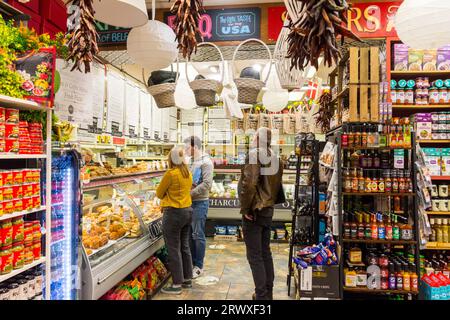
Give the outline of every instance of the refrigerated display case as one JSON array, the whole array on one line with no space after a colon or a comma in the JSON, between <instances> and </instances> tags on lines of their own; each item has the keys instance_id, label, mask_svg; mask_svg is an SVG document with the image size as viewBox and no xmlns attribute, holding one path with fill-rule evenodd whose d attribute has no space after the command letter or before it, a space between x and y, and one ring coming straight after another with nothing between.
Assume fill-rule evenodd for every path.
<instances>
[{"instance_id":1,"label":"refrigerated display case","mask_svg":"<svg viewBox=\"0 0 450 320\"><path fill-rule=\"evenodd\" d=\"M73 150L53 154L52 165L52 201L51 250L51 300L74 300L79 298L79 290L81 281L79 271L81 266L80 253L80 226L81 198L79 172L80 164L80 156L77 151Z\"/></svg>"},{"instance_id":2,"label":"refrigerated display case","mask_svg":"<svg viewBox=\"0 0 450 320\"><path fill-rule=\"evenodd\" d=\"M208 217L209 220L240 220L242 217L239 212L240 204L238 197L237 187L241 172L240 166L236 166L235 168L219 169L215 168L212 188L210 193ZM287 201L283 204L275 206L273 221L288 222L291 220L291 213L293 202L293 196L295 184L295 170L289 170L285 169L283 176L283 187Z\"/></svg>"},{"instance_id":3,"label":"refrigerated display case","mask_svg":"<svg viewBox=\"0 0 450 320\"><path fill-rule=\"evenodd\" d=\"M155 189L164 172L157 172L110 179L103 178L94 180L84 186L83 191L84 202L82 212L82 246L83 250L82 279L82 299L93 300L100 298L111 288L123 279L157 251L163 247L164 243L161 230L161 210L155 196Z\"/></svg>"}]
</instances>

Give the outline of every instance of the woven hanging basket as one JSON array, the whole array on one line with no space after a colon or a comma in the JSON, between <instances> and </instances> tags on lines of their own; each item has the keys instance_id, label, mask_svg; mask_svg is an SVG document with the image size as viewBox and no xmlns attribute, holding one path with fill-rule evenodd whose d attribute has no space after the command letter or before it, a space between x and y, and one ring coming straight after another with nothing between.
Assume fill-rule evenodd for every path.
<instances>
[{"instance_id":1,"label":"woven hanging basket","mask_svg":"<svg viewBox=\"0 0 450 320\"><path fill-rule=\"evenodd\" d=\"M306 79L306 76L310 67L309 65L302 71L295 68L291 68L291 58L286 58L288 49L288 36L290 31L286 22L280 33L277 41L274 53L274 61L275 69L277 73L282 88L290 91L295 89L299 89L303 86Z\"/></svg>"},{"instance_id":2,"label":"woven hanging basket","mask_svg":"<svg viewBox=\"0 0 450 320\"><path fill-rule=\"evenodd\" d=\"M197 105L201 107L208 107L216 105L216 95L221 93L223 88L224 75L225 69L225 63L223 55L220 49L215 44L207 42L198 43L198 47L208 45L213 47L219 52L221 60L222 67L221 80L219 81L211 79L201 79L190 81L188 77L188 62L185 63L186 69L186 76L190 86L194 93Z\"/></svg>"},{"instance_id":3,"label":"woven hanging basket","mask_svg":"<svg viewBox=\"0 0 450 320\"><path fill-rule=\"evenodd\" d=\"M154 99L156 103L157 107L161 109L164 108L176 107L174 95L178 80L179 76L179 63L177 58L177 73L176 71L177 76L175 82L176 83L165 83L151 86L147 86L147 91L151 94Z\"/></svg>"},{"instance_id":4,"label":"woven hanging basket","mask_svg":"<svg viewBox=\"0 0 450 320\"><path fill-rule=\"evenodd\" d=\"M253 105L257 103L258 97L262 89L265 85L269 77L272 66L272 55L270 50L268 46L262 41L258 39L248 39L239 44L234 52L232 61L233 73L235 72L235 62L237 54L241 46L249 42L257 42L261 44L265 47L268 52L269 56L269 70L266 79L263 81L255 79L250 78L246 78L234 77L234 81L236 85L238 92L238 102L240 103Z\"/></svg>"}]
</instances>

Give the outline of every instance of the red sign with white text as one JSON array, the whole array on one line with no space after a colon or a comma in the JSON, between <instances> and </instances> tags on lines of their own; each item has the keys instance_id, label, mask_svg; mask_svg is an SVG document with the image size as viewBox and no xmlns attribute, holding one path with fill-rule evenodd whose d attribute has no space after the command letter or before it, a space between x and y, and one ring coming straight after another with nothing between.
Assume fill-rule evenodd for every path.
<instances>
[{"instance_id":1,"label":"red sign with white text","mask_svg":"<svg viewBox=\"0 0 450 320\"><path fill-rule=\"evenodd\" d=\"M348 21L347 28L349 28L357 35L362 38L375 38L396 37L397 35L394 26L394 20L395 14L402 1L394 1L390 2L384 2L356 3L352 5L353 10L348 12ZM286 9L284 6L268 7L268 36L270 41L276 41L286 16Z\"/></svg>"}]
</instances>

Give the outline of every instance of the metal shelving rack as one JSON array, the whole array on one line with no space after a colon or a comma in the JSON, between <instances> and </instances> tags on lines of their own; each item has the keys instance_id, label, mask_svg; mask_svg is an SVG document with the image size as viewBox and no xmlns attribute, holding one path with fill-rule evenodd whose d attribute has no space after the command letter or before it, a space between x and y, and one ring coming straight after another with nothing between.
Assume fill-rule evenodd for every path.
<instances>
[{"instance_id":1,"label":"metal shelving rack","mask_svg":"<svg viewBox=\"0 0 450 320\"><path fill-rule=\"evenodd\" d=\"M338 239L341 247L339 259L340 269L340 295L343 300L345 292L365 294L409 294L416 295L419 294L411 291L393 290L374 290L362 288L344 288L344 281L345 277L344 272L344 257L343 243L359 243L363 245L372 244L410 245L414 247L414 256L417 276L420 274L420 250L418 206L416 192L402 194L403 196L408 197L411 208L411 216L414 220L414 237L413 241L367 241L361 240L343 239L343 227L344 223L343 218L343 204L344 196L351 196L351 194L343 192L342 177L343 177L342 166L342 158L343 154L342 150L347 150L341 146L342 127L338 130L326 135L331 139L335 138L335 142L337 145L337 162L338 184L338 214L339 234ZM403 148L410 151L408 164L411 171L411 179L413 183L413 190L417 190L416 171L416 145L415 132L411 131L411 148ZM378 193L380 194L366 194L370 197L391 196L391 194Z\"/></svg>"},{"instance_id":2,"label":"metal shelving rack","mask_svg":"<svg viewBox=\"0 0 450 320\"><path fill-rule=\"evenodd\" d=\"M297 158L296 175L294 198L294 207L292 210L292 229L291 236L289 240L289 248L288 271L287 279L288 293L290 297L292 278L294 274L293 262L294 248L303 246L312 245L318 243L319 235L319 150L320 146L318 140L301 140L299 148L301 153L296 153ZM300 243L295 240L295 236L297 228L297 219L302 216L299 215L300 203L300 198L308 199L309 205L311 205L313 209L312 216L303 216L305 217L309 218L311 227L311 236L307 242ZM303 171L311 171L309 178L308 185L300 184L300 175L308 174ZM304 163L310 163L310 167L306 170L301 168ZM310 156L312 160L308 161L302 160L302 156ZM312 152L305 153L309 143ZM308 191L301 193L302 188L305 190L310 188L310 194Z\"/></svg>"},{"instance_id":3,"label":"metal shelving rack","mask_svg":"<svg viewBox=\"0 0 450 320\"><path fill-rule=\"evenodd\" d=\"M53 109L29 100L20 99L2 95L0 95L0 105L4 107L25 111L42 111L46 112L46 139L45 154L39 155L30 155L10 154L0 155L0 160L6 161L11 160L45 160L45 173L45 205L38 210L34 211L35 214L45 210L45 231L50 230L51 226L51 193L52 189L51 182L51 164L52 152L51 148L52 126L52 115ZM45 252L44 257L7 275L0 277L0 282L17 275L31 268L45 263L45 299L49 299L51 286L51 252L50 248L51 244L51 232L43 232L43 237L45 233ZM20 215L25 215L29 212L22 211ZM17 213L10 216L19 216L19 213Z\"/></svg>"}]
</instances>

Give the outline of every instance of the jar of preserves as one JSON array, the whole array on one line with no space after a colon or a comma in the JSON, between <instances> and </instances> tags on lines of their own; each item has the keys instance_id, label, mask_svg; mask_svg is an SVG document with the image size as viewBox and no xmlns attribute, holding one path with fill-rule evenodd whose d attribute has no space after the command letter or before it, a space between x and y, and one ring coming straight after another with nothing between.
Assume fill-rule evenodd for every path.
<instances>
[{"instance_id":1,"label":"jar of preserves","mask_svg":"<svg viewBox=\"0 0 450 320\"><path fill-rule=\"evenodd\" d=\"M397 90L395 89L391 89L391 95L390 93L391 99L392 104L397 104Z\"/></svg>"},{"instance_id":2,"label":"jar of preserves","mask_svg":"<svg viewBox=\"0 0 450 320\"><path fill-rule=\"evenodd\" d=\"M24 265L24 247L23 242L21 242L14 244L14 246L12 247L13 257L13 269L19 269L23 267Z\"/></svg>"},{"instance_id":3,"label":"jar of preserves","mask_svg":"<svg viewBox=\"0 0 450 320\"><path fill-rule=\"evenodd\" d=\"M4 220L1 225L1 244L4 246L11 245L12 243L12 230L13 228L11 219L6 219L8 220Z\"/></svg>"},{"instance_id":4,"label":"jar of preserves","mask_svg":"<svg viewBox=\"0 0 450 320\"><path fill-rule=\"evenodd\" d=\"M24 251L24 264L27 265L33 262L34 261L33 246L28 246L30 247L25 246Z\"/></svg>"},{"instance_id":5,"label":"jar of preserves","mask_svg":"<svg viewBox=\"0 0 450 320\"><path fill-rule=\"evenodd\" d=\"M32 300L36 294L35 288L36 284L35 276L31 273L26 275L25 274L25 278L28 282L28 300Z\"/></svg>"},{"instance_id":6,"label":"jar of preserves","mask_svg":"<svg viewBox=\"0 0 450 320\"><path fill-rule=\"evenodd\" d=\"M34 260L36 260L40 259L41 255L41 243L39 242L33 244L33 256Z\"/></svg>"},{"instance_id":7,"label":"jar of preserves","mask_svg":"<svg viewBox=\"0 0 450 320\"><path fill-rule=\"evenodd\" d=\"M396 98L397 104L405 104L405 90L403 89L397 89L396 92Z\"/></svg>"},{"instance_id":8,"label":"jar of preserves","mask_svg":"<svg viewBox=\"0 0 450 320\"><path fill-rule=\"evenodd\" d=\"M35 281L35 295L41 295L42 293L42 272L38 270L36 270L33 275L34 275Z\"/></svg>"},{"instance_id":9,"label":"jar of preserves","mask_svg":"<svg viewBox=\"0 0 450 320\"><path fill-rule=\"evenodd\" d=\"M2 247L2 250L0 254L1 259L0 270L0 274L2 275L10 273L13 269L13 259L12 246L11 245Z\"/></svg>"},{"instance_id":10,"label":"jar of preserves","mask_svg":"<svg viewBox=\"0 0 450 320\"><path fill-rule=\"evenodd\" d=\"M19 294L16 300L28 300L28 281L23 277L16 279L18 286L19 284Z\"/></svg>"},{"instance_id":11,"label":"jar of preserves","mask_svg":"<svg viewBox=\"0 0 450 320\"><path fill-rule=\"evenodd\" d=\"M414 90L412 89L407 89L405 92L405 96L404 103L407 104L413 104L414 102Z\"/></svg>"},{"instance_id":12,"label":"jar of preserves","mask_svg":"<svg viewBox=\"0 0 450 320\"><path fill-rule=\"evenodd\" d=\"M11 300L10 297L10 293L9 289L5 286L0 288L0 300Z\"/></svg>"},{"instance_id":13,"label":"jar of preserves","mask_svg":"<svg viewBox=\"0 0 450 320\"><path fill-rule=\"evenodd\" d=\"M400 229L401 240L412 240L413 238L413 231L412 226L408 224L405 224L401 226Z\"/></svg>"},{"instance_id":14,"label":"jar of preserves","mask_svg":"<svg viewBox=\"0 0 450 320\"><path fill-rule=\"evenodd\" d=\"M429 104L439 104L439 90L437 88L433 87L429 89Z\"/></svg>"},{"instance_id":15,"label":"jar of preserves","mask_svg":"<svg viewBox=\"0 0 450 320\"><path fill-rule=\"evenodd\" d=\"M24 240L26 243L34 241L33 240L33 223L31 222L25 222L24 225Z\"/></svg>"},{"instance_id":16,"label":"jar of preserves","mask_svg":"<svg viewBox=\"0 0 450 320\"><path fill-rule=\"evenodd\" d=\"M9 284L8 287L7 287L10 293L10 300L18 300L19 294L19 285L15 282L13 282Z\"/></svg>"},{"instance_id":17,"label":"jar of preserves","mask_svg":"<svg viewBox=\"0 0 450 320\"><path fill-rule=\"evenodd\" d=\"M439 104L447 104L449 102L448 97L448 93L447 88L443 88L439 89Z\"/></svg>"},{"instance_id":18,"label":"jar of preserves","mask_svg":"<svg viewBox=\"0 0 450 320\"><path fill-rule=\"evenodd\" d=\"M22 217L17 217L19 218L14 218L12 221L12 241L13 243L18 242L23 242L24 238L24 221Z\"/></svg>"}]
</instances>

